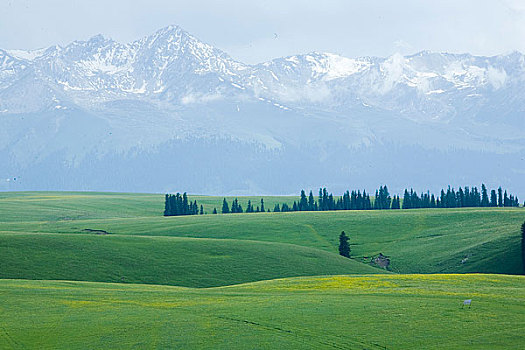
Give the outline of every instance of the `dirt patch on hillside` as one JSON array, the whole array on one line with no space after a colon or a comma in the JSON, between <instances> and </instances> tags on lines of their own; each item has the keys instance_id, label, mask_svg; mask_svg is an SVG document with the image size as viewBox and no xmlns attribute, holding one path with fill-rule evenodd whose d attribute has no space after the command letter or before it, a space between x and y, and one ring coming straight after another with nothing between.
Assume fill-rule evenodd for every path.
<instances>
[{"instance_id":1,"label":"dirt patch on hillside","mask_svg":"<svg viewBox=\"0 0 525 350\"><path fill-rule=\"evenodd\" d=\"M104 230L92 229L84 229L81 231L92 233L99 235L105 235L110 234L110 233Z\"/></svg>"}]
</instances>

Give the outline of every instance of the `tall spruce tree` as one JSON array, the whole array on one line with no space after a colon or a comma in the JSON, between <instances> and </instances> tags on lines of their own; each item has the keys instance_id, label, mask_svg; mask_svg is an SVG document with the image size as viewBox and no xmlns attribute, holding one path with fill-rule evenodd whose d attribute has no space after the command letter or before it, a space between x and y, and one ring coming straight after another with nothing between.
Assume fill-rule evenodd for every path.
<instances>
[{"instance_id":1,"label":"tall spruce tree","mask_svg":"<svg viewBox=\"0 0 525 350\"><path fill-rule=\"evenodd\" d=\"M350 258L350 253L351 251L349 243L349 237L344 233L346 232L342 231L339 237L339 254L345 257Z\"/></svg>"},{"instance_id":2,"label":"tall spruce tree","mask_svg":"<svg viewBox=\"0 0 525 350\"><path fill-rule=\"evenodd\" d=\"M231 213L230 212L229 206L225 198L223 198L222 211L223 214Z\"/></svg>"},{"instance_id":3,"label":"tall spruce tree","mask_svg":"<svg viewBox=\"0 0 525 350\"><path fill-rule=\"evenodd\" d=\"M249 201L248 199L248 202L247 207L245 212L248 213L253 213L254 211L253 206L250 199Z\"/></svg>"},{"instance_id":4,"label":"tall spruce tree","mask_svg":"<svg viewBox=\"0 0 525 350\"><path fill-rule=\"evenodd\" d=\"M308 210L313 211L315 210L316 205L314 197L312 191L310 191L308 199Z\"/></svg>"},{"instance_id":5,"label":"tall spruce tree","mask_svg":"<svg viewBox=\"0 0 525 350\"><path fill-rule=\"evenodd\" d=\"M481 201L481 206L484 207L489 207L490 204L489 199L488 193L485 184L482 184L482 188L481 186L482 191L481 196L482 196Z\"/></svg>"},{"instance_id":6,"label":"tall spruce tree","mask_svg":"<svg viewBox=\"0 0 525 350\"><path fill-rule=\"evenodd\" d=\"M495 190L491 190L490 201L490 206L493 207L497 207L497 195Z\"/></svg>"},{"instance_id":7,"label":"tall spruce tree","mask_svg":"<svg viewBox=\"0 0 525 350\"><path fill-rule=\"evenodd\" d=\"M308 200L306 196L306 194L304 190L301 190L300 198L298 207L299 209L299 211L307 211L308 209Z\"/></svg>"},{"instance_id":8,"label":"tall spruce tree","mask_svg":"<svg viewBox=\"0 0 525 350\"><path fill-rule=\"evenodd\" d=\"M171 215L170 198L170 197L167 193L165 196L165 203L164 216L168 216Z\"/></svg>"}]
</instances>

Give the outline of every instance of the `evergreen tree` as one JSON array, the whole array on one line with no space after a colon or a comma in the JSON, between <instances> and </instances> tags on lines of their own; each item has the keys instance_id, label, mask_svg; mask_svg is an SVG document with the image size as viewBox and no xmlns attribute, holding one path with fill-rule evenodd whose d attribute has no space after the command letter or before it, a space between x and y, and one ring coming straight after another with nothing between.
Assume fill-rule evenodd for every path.
<instances>
[{"instance_id":1,"label":"evergreen tree","mask_svg":"<svg viewBox=\"0 0 525 350\"><path fill-rule=\"evenodd\" d=\"M222 213L225 214L230 213L229 205L228 204L225 198L223 198Z\"/></svg>"},{"instance_id":2,"label":"evergreen tree","mask_svg":"<svg viewBox=\"0 0 525 350\"><path fill-rule=\"evenodd\" d=\"M204 212L203 205L200 205L200 215L204 215Z\"/></svg>"},{"instance_id":3,"label":"evergreen tree","mask_svg":"<svg viewBox=\"0 0 525 350\"><path fill-rule=\"evenodd\" d=\"M194 200L193 207L193 212L192 210L191 215L198 215L199 213L199 207L196 200Z\"/></svg>"},{"instance_id":4,"label":"evergreen tree","mask_svg":"<svg viewBox=\"0 0 525 350\"><path fill-rule=\"evenodd\" d=\"M484 207L489 207L490 204L488 194L487 189L485 185L486 184L482 184L482 188L481 186L482 191L481 196L482 196L481 201L481 206Z\"/></svg>"},{"instance_id":5,"label":"evergreen tree","mask_svg":"<svg viewBox=\"0 0 525 350\"><path fill-rule=\"evenodd\" d=\"M405 209L410 209L412 208L411 204L411 200L410 195L407 189L405 189L404 194L402 208Z\"/></svg>"},{"instance_id":6,"label":"evergreen tree","mask_svg":"<svg viewBox=\"0 0 525 350\"><path fill-rule=\"evenodd\" d=\"M279 203L275 204L273 211L276 212L281 212L281 210L279 204L277 204Z\"/></svg>"},{"instance_id":7,"label":"evergreen tree","mask_svg":"<svg viewBox=\"0 0 525 350\"><path fill-rule=\"evenodd\" d=\"M497 202L497 195L495 190L491 190L490 202L490 206L493 207L497 207L498 203Z\"/></svg>"},{"instance_id":8,"label":"evergreen tree","mask_svg":"<svg viewBox=\"0 0 525 350\"><path fill-rule=\"evenodd\" d=\"M182 215L187 215L190 213L189 208L188 198L186 192L183 193L182 202Z\"/></svg>"},{"instance_id":9,"label":"evergreen tree","mask_svg":"<svg viewBox=\"0 0 525 350\"><path fill-rule=\"evenodd\" d=\"M298 206L300 212L301 211L307 211L308 209L308 200L307 198L304 190L301 190L300 198Z\"/></svg>"},{"instance_id":10,"label":"evergreen tree","mask_svg":"<svg viewBox=\"0 0 525 350\"><path fill-rule=\"evenodd\" d=\"M392 197L391 209L400 209L400 200L399 196L394 195L393 199Z\"/></svg>"},{"instance_id":11,"label":"evergreen tree","mask_svg":"<svg viewBox=\"0 0 525 350\"><path fill-rule=\"evenodd\" d=\"M458 207L465 207L467 203L466 202L465 194L462 188L460 187L457 194L458 198L457 203L458 201Z\"/></svg>"},{"instance_id":12,"label":"evergreen tree","mask_svg":"<svg viewBox=\"0 0 525 350\"><path fill-rule=\"evenodd\" d=\"M252 202L251 204L251 200L248 200L247 208L246 209L246 213L252 213L254 212Z\"/></svg>"},{"instance_id":13,"label":"evergreen tree","mask_svg":"<svg viewBox=\"0 0 525 350\"><path fill-rule=\"evenodd\" d=\"M330 204L328 200L328 193L326 188L323 188L322 197L322 201L323 205L321 210L325 211L329 210Z\"/></svg>"},{"instance_id":14,"label":"evergreen tree","mask_svg":"<svg viewBox=\"0 0 525 350\"><path fill-rule=\"evenodd\" d=\"M314 197L312 191L310 191L308 199L308 210L312 211L316 210L316 205Z\"/></svg>"},{"instance_id":15,"label":"evergreen tree","mask_svg":"<svg viewBox=\"0 0 525 350\"><path fill-rule=\"evenodd\" d=\"M170 197L167 193L165 196L165 203L164 216L168 216L171 215Z\"/></svg>"},{"instance_id":16,"label":"evergreen tree","mask_svg":"<svg viewBox=\"0 0 525 350\"><path fill-rule=\"evenodd\" d=\"M231 213L243 213L243 211L242 207L239 203L237 198L235 198L232 202L231 209Z\"/></svg>"},{"instance_id":17,"label":"evergreen tree","mask_svg":"<svg viewBox=\"0 0 525 350\"><path fill-rule=\"evenodd\" d=\"M217 214L217 210L214 206L213 213L213 214Z\"/></svg>"},{"instance_id":18,"label":"evergreen tree","mask_svg":"<svg viewBox=\"0 0 525 350\"><path fill-rule=\"evenodd\" d=\"M265 212L264 201L262 197L261 200L261 205L260 210L261 212Z\"/></svg>"},{"instance_id":19,"label":"evergreen tree","mask_svg":"<svg viewBox=\"0 0 525 350\"><path fill-rule=\"evenodd\" d=\"M503 194L502 189L500 186L498 189L498 207L503 207Z\"/></svg>"},{"instance_id":20,"label":"evergreen tree","mask_svg":"<svg viewBox=\"0 0 525 350\"><path fill-rule=\"evenodd\" d=\"M339 254L345 257L350 258L350 251L351 251L349 243L349 239L347 235L346 235L344 231L342 231L339 237Z\"/></svg>"}]
</instances>

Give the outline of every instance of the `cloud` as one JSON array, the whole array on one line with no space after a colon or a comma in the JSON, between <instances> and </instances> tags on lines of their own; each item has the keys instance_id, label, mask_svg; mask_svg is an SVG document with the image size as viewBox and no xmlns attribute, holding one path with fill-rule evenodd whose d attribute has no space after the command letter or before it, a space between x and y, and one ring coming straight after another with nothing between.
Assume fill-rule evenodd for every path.
<instances>
[{"instance_id":1,"label":"cloud","mask_svg":"<svg viewBox=\"0 0 525 350\"><path fill-rule=\"evenodd\" d=\"M396 53L389 58L383 63L381 65L381 69L384 75L384 81L383 85L380 89L380 92L385 93L391 90L400 80L403 76L405 63L405 59L400 53Z\"/></svg>"},{"instance_id":2,"label":"cloud","mask_svg":"<svg viewBox=\"0 0 525 350\"><path fill-rule=\"evenodd\" d=\"M194 104L204 104L215 101L223 99L223 96L219 93L215 92L217 93L208 94L196 93L191 93L186 95L181 98L181 102L183 105Z\"/></svg>"},{"instance_id":3,"label":"cloud","mask_svg":"<svg viewBox=\"0 0 525 350\"><path fill-rule=\"evenodd\" d=\"M487 71L487 80L492 86L495 90L502 88L505 84L507 77L506 71L502 69L502 70L497 69L492 67L489 67Z\"/></svg>"},{"instance_id":4,"label":"cloud","mask_svg":"<svg viewBox=\"0 0 525 350\"><path fill-rule=\"evenodd\" d=\"M331 92L329 88L323 83L319 83L315 84L306 84L302 86L298 86L291 88L287 88L281 87L278 89L273 91L273 93L277 93L280 101L285 102L302 102L319 103L327 101L331 98Z\"/></svg>"}]
</instances>

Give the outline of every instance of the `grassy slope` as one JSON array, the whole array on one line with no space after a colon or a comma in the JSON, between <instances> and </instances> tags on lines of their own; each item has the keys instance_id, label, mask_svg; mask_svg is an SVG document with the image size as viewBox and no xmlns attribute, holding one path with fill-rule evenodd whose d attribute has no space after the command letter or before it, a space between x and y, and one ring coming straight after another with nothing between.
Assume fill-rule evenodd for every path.
<instances>
[{"instance_id":1,"label":"grassy slope","mask_svg":"<svg viewBox=\"0 0 525 350\"><path fill-rule=\"evenodd\" d=\"M335 254L311 248L279 243L232 240L203 239L170 237L150 237L109 235L19 234L0 234L0 278L7 278L79 280L106 282L123 282L174 285L193 287L209 287L284 277L329 274L381 273L385 271L347 259Z\"/></svg>"},{"instance_id":2,"label":"grassy slope","mask_svg":"<svg viewBox=\"0 0 525 350\"><path fill-rule=\"evenodd\" d=\"M378 275L355 277L349 276L297 278L210 289L189 289L177 287L73 282L0 280L0 348L110 349L148 348L221 349L274 349L278 346L285 349L518 349L525 343L525 280L520 276L474 275ZM461 301L466 298L473 298L472 308L461 309Z\"/></svg>"},{"instance_id":3,"label":"grassy slope","mask_svg":"<svg viewBox=\"0 0 525 350\"><path fill-rule=\"evenodd\" d=\"M515 209L498 208L411 210L406 211L363 211L213 215L165 218L161 216L163 205L162 195L85 193L0 193L0 232L28 233L32 232L65 233L84 233L84 228L101 229L121 235L166 236L250 240L296 244L337 253L337 236L342 229L351 235L352 255L358 258L382 253L391 257L393 271L408 273L466 272L521 273L520 243L519 228L525 217L524 208ZM201 202L205 202L208 206L220 204L222 198L212 197L195 197ZM266 197L266 203L289 201L294 198Z\"/></svg>"}]
</instances>

